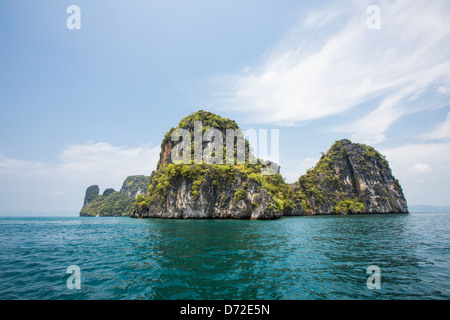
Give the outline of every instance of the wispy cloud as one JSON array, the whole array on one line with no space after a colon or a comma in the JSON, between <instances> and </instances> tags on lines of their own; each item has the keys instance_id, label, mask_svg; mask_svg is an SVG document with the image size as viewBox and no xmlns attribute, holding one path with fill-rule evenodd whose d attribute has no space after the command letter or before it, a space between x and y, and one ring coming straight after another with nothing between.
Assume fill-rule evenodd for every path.
<instances>
[{"instance_id":1,"label":"wispy cloud","mask_svg":"<svg viewBox=\"0 0 450 320\"><path fill-rule=\"evenodd\" d=\"M31 172L29 171L36 172L41 171L45 169L44 163L33 161L29 161L17 159L9 158L1 154L0 155L0 174L23 174Z\"/></svg>"},{"instance_id":2,"label":"wispy cloud","mask_svg":"<svg viewBox=\"0 0 450 320\"><path fill-rule=\"evenodd\" d=\"M422 137L428 140L431 140L450 139L450 111L447 115L446 119L443 123L439 124L435 130L426 134L422 135Z\"/></svg>"},{"instance_id":3,"label":"wispy cloud","mask_svg":"<svg viewBox=\"0 0 450 320\"><path fill-rule=\"evenodd\" d=\"M380 152L385 155L389 161L394 176L400 180L408 200L412 204L417 204L424 201L431 203L445 205L448 201L448 190L450 174L450 143L446 142L442 143L428 143L408 144L403 146L387 149L381 149Z\"/></svg>"},{"instance_id":4,"label":"wispy cloud","mask_svg":"<svg viewBox=\"0 0 450 320\"><path fill-rule=\"evenodd\" d=\"M56 165L50 165L39 162L28 161L10 158L0 154L0 173L3 174L27 176L57 176L69 179L68 183L79 182L89 183L95 181L100 184L112 185L116 186L121 184L121 179L129 175L138 174L149 174L156 166L157 161L159 157L159 147L144 146L133 148L114 146L108 143L98 142L100 143L88 142L89 143L78 145L72 145L63 150Z\"/></svg>"},{"instance_id":5,"label":"wispy cloud","mask_svg":"<svg viewBox=\"0 0 450 320\"><path fill-rule=\"evenodd\" d=\"M23 210L57 210L64 209L77 210L81 208L84 191L89 185L96 184L102 189L110 187L119 190L126 176L140 174L149 175L155 169L160 150L159 146L144 145L133 148L117 146L102 142L89 142L85 144L71 145L62 151L56 164L48 164L41 162L28 161L10 158L0 154L0 178L2 182L0 186L0 192L8 195L3 202L0 210L12 211ZM41 208L43 196L48 202ZM19 201L25 197L27 201Z\"/></svg>"},{"instance_id":6,"label":"wispy cloud","mask_svg":"<svg viewBox=\"0 0 450 320\"><path fill-rule=\"evenodd\" d=\"M89 142L85 144L68 146L63 152L60 157L60 163L52 169L59 173L83 181L98 181L98 183L105 183L111 185L116 185L121 184L121 177L124 178L129 175L140 174L150 174L152 170L156 168L156 164L159 157L159 147L153 147L146 145L134 148L121 147L102 142Z\"/></svg>"},{"instance_id":7,"label":"wispy cloud","mask_svg":"<svg viewBox=\"0 0 450 320\"><path fill-rule=\"evenodd\" d=\"M381 10L381 30L367 29L366 22L369 17L365 9L374 1L354 1L313 11L306 15L278 45L267 53L262 64L250 68L244 73L224 77L220 84L230 90L222 93L221 105L248 113L248 118L254 121L282 125L295 125L335 115L354 108L364 108L366 114L358 121L333 129L352 133L355 140L375 144L384 140L386 130L403 115L428 108L436 108L436 101L450 94L450 60L450 21L448 17L450 6L449 1L414 1L399 0L395 1L376 1Z\"/></svg>"},{"instance_id":8,"label":"wispy cloud","mask_svg":"<svg viewBox=\"0 0 450 320\"><path fill-rule=\"evenodd\" d=\"M419 163L408 168L408 171L415 174L424 174L429 173L433 171L430 165L429 164Z\"/></svg>"},{"instance_id":9,"label":"wispy cloud","mask_svg":"<svg viewBox=\"0 0 450 320\"><path fill-rule=\"evenodd\" d=\"M287 183L292 183L298 180L301 175L305 174L307 170L313 168L316 164L318 162L319 158L307 157L300 161L301 162L296 161L293 163L287 163L286 166L282 166L281 168L281 172Z\"/></svg>"}]
</instances>

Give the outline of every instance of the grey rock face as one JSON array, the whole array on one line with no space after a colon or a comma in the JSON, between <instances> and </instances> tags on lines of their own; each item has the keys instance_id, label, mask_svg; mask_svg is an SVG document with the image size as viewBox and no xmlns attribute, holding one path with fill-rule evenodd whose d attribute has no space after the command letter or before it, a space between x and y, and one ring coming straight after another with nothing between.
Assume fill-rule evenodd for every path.
<instances>
[{"instance_id":1,"label":"grey rock face","mask_svg":"<svg viewBox=\"0 0 450 320\"><path fill-rule=\"evenodd\" d=\"M147 192L147 188L151 182L150 177L148 176L140 175L137 175L133 176L128 176L123 183L120 192L122 192L126 194L131 198L135 199L139 194L144 194Z\"/></svg>"},{"instance_id":2,"label":"grey rock face","mask_svg":"<svg viewBox=\"0 0 450 320\"><path fill-rule=\"evenodd\" d=\"M198 188L198 194L192 192L195 179L182 177L172 180L167 192L167 196L163 199L151 202L149 206L135 212L131 217L168 218L178 219L183 218L191 218L236 219L275 219L281 217L281 210L278 209L275 202L268 192L260 187L256 181L248 180L238 174L231 176L223 177L219 180L214 180L209 176L204 176L201 183Z\"/></svg>"},{"instance_id":3,"label":"grey rock face","mask_svg":"<svg viewBox=\"0 0 450 320\"><path fill-rule=\"evenodd\" d=\"M97 185L93 185L89 187L88 187L86 191L84 201L84 205L85 205L95 200L99 195L99 186Z\"/></svg>"},{"instance_id":4,"label":"grey rock face","mask_svg":"<svg viewBox=\"0 0 450 320\"><path fill-rule=\"evenodd\" d=\"M105 197L106 197L115 192L117 192L112 188L109 188L105 189L102 195Z\"/></svg>"},{"instance_id":5,"label":"grey rock face","mask_svg":"<svg viewBox=\"0 0 450 320\"><path fill-rule=\"evenodd\" d=\"M326 155L322 157L314 168L301 177L295 187L305 198L303 206L291 213L292 215L315 214L331 214L336 213L336 208L342 201L349 200L363 204L365 213L408 213L407 203L400 185L393 175L386 159L372 147L352 142L346 139L335 142Z\"/></svg>"},{"instance_id":6,"label":"grey rock face","mask_svg":"<svg viewBox=\"0 0 450 320\"><path fill-rule=\"evenodd\" d=\"M347 176L353 175L353 179L354 183L353 188L361 203L363 203L368 213L408 213L407 203L400 185L397 179L395 179L387 162L383 157L378 157L377 155L365 156L367 154L364 146L360 144L353 144L345 142L345 149L348 156L348 167L346 171Z\"/></svg>"},{"instance_id":7,"label":"grey rock face","mask_svg":"<svg viewBox=\"0 0 450 320\"><path fill-rule=\"evenodd\" d=\"M177 128L173 128L167 132L161 144L160 158L155 171L150 176L130 176L124 182L119 192L109 188L100 196L98 185L87 188L81 215L128 215L132 217L179 218L254 219L276 219L283 215L345 214L352 213L408 213L406 200L398 180L394 178L387 160L372 147L345 140L336 141L327 153L322 156L318 163L295 183L289 186L280 174L280 167L275 163L254 159L248 140L242 140L243 136L236 122L205 111L201 110L182 119ZM219 146L233 155L238 165L226 164L211 164L211 162L177 165L172 162L172 151L177 148L179 141L172 141L172 133L177 129L187 130L186 140L191 147L190 154L192 161L199 149L205 154L221 159L220 153L216 152L209 134L211 128L217 129L225 138L230 131L229 139L220 140ZM193 141L196 136L202 137L201 143ZM243 164L237 159L244 159L247 163ZM183 148L183 155L190 150Z\"/></svg>"},{"instance_id":8,"label":"grey rock face","mask_svg":"<svg viewBox=\"0 0 450 320\"><path fill-rule=\"evenodd\" d=\"M99 195L99 188L96 184L87 188L83 207L80 211L80 216L94 216L98 215L103 216L129 216L133 211L134 203L135 199L138 194L145 194L145 193L150 182L150 177L141 175L136 176L128 176L125 180L120 191L116 191L112 188L105 189L102 195Z\"/></svg>"}]
</instances>

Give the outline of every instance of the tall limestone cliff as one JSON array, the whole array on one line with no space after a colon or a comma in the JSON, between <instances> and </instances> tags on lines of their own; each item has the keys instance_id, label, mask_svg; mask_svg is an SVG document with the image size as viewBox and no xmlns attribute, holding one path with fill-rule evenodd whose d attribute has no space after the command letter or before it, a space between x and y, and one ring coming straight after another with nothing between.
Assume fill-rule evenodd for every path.
<instances>
[{"instance_id":1,"label":"tall limestone cliff","mask_svg":"<svg viewBox=\"0 0 450 320\"><path fill-rule=\"evenodd\" d=\"M84 206L92 202L98 197L99 193L99 189L98 185L93 185L89 187L88 187L85 194L84 202Z\"/></svg>"},{"instance_id":2,"label":"tall limestone cliff","mask_svg":"<svg viewBox=\"0 0 450 320\"><path fill-rule=\"evenodd\" d=\"M172 151L179 143L179 141L173 141L172 136L176 130L185 130L189 133L190 145L189 144L191 158L194 162L196 143L196 138L201 139L201 145L198 145L201 155L207 149L212 148L212 137L209 139L204 139L206 132L210 129L217 129L221 136L223 144L223 155L225 160L227 149L226 138L227 134L227 130L232 130L239 136L239 127L236 122L227 118L224 118L212 113L201 110L185 117L181 120L176 128L171 128L165 135L161 143L161 147L160 158L157 165L157 169L169 164L173 164L172 155ZM245 144L243 147L245 153L243 156L247 158L253 155L250 153L249 142L245 139L240 140ZM233 137L234 152L233 157L237 157L237 146L238 136Z\"/></svg>"},{"instance_id":3,"label":"tall limestone cliff","mask_svg":"<svg viewBox=\"0 0 450 320\"><path fill-rule=\"evenodd\" d=\"M80 212L80 216L128 216L133 212L135 200L138 195L145 193L150 182L150 181L148 176L139 175L137 176L128 176L124 182L120 191L115 191L114 189L110 188L105 189L102 195L100 195L98 186L94 185L87 188L83 207Z\"/></svg>"},{"instance_id":4,"label":"tall limestone cliff","mask_svg":"<svg viewBox=\"0 0 450 320\"><path fill-rule=\"evenodd\" d=\"M266 179L262 172L271 168L275 168L275 175L283 181L278 172L279 167L254 158L251 153L248 141L238 134L227 139L227 134L231 129L236 133L239 129L238 125L232 120L201 110L182 119L177 128L172 128L165 136L161 144L160 158L156 171L152 173L150 185L146 196L138 197L136 211L131 217L189 218L275 219L282 215L282 209L276 198L271 192L278 188L274 183L269 187L264 187L272 177ZM179 129L187 130L191 140L187 145L187 155L191 162L187 164L175 164L172 158L172 152L181 142L172 140L172 134ZM216 129L221 139L220 146L221 151L212 148L212 139L208 139L208 132L211 128ZM201 137L201 145L197 141L202 157L201 162L195 162L195 136ZM203 162L205 156L217 157L217 162ZM227 151L231 156L232 161L227 162ZM195 127L196 121L201 123L201 127Z\"/></svg>"},{"instance_id":5,"label":"tall limestone cliff","mask_svg":"<svg viewBox=\"0 0 450 320\"><path fill-rule=\"evenodd\" d=\"M240 165L236 166L230 165L180 165L170 164L159 169L152 177L152 183L149 187L148 197L138 197L137 211L132 216L137 217L178 218L213 218L236 219L274 219L280 217L282 212L276 201L270 193L261 186L257 179L251 177L259 175L260 166L253 170Z\"/></svg>"},{"instance_id":6,"label":"tall limestone cliff","mask_svg":"<svg viewBox=\"0 0 450 320\"><path fill-rule=\"evenodd\" d=\"M368 213L408 213L407 203L398 180L393 176L386 158L370 146L354 143L348 140L341 140L335 142L327 153L323 155L315 167L311 169L293 185L297 204L289 214L294 215L327 214Z\"/></svg>"}]
</instances>

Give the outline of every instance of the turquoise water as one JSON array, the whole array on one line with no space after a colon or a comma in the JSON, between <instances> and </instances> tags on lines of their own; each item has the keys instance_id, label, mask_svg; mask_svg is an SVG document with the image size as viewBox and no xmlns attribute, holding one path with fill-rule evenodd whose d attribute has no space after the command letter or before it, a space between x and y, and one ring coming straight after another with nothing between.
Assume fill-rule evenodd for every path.
<instances>
[{"instance_id":1,"label":"turquoise water","mask_svg":"<svg viewBox=\"0 0 450 320\"><path fill-rule=\"evenodd\" d=\"M271 221L201 220L176 220L78 217L71 218L0 218L0 299L267 299L450 299L450 213L415 213L407 215L379 215L294 217ZM366 285L367 269L372 264L381 268L381 289L369 290ZM80 269L81 289L69 290L66 284L70 274L65 272L70 265L77 265Z\"/></svg>"}]
</instances>

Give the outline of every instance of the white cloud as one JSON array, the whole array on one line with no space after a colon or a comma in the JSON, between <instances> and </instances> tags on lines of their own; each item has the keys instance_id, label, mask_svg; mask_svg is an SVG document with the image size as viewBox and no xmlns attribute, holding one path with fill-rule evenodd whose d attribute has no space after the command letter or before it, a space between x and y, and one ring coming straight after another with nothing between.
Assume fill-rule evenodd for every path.
<instances>
[{"instance_id":1,"label":"white cloud","mask_svg":"<svg viewBox=\"0 0 450 320\"><path fill-rule=\"evenodd\" d=\"M403 187L407 199L410 204L428 203L438 205L448 205L448 191L450 188L450 143L422 143L420 144L410 144L399 147L388 149L383 149L379 151L386 156L389 162L394 176L398 178Z\"/></svg>"},{"instance_id":2,"label":"white cloud","mask_svg":"<svg viewBox=\"0 0 450 320\"><path fill-rule=\"evenodd\" d=\"M321 28L323 27L337 18L343 12L340 12L338 8L334 7L332 11L327 10L323 10L323 8L320 9L322 10L313 11L309 14L303 24L304 27L310 29Z\"/></svg>"},{"instance_id":3,"label":"white cloud","mask_svg":"<svg viewBox=\"0 0 450 320\"><path fill-rule=\"evenodd\" d=\"M440 86L437 90L438 93L446 94L450 94L450 86Z\"/></svg>"},{"instance_id":4,"label":"white cloud","mask_svg":"<svg viewBox=\"0 0 450 320\"><path fill-rule=\"evenodd\" d=\"M342 132L353 132L351 139L369 144L376 144L386 139L384 132L401 116L406 113L397 103L403 97L400 93L397 97L390 96L383 101L378 108L355 122L341 127L336 127L335 130Z\"/></svg>"},{"instance_id":5,"label":"white cloud","mask_svg":"<svg viewBox=\"0 0 450 320\"><path fill-rule=\"evenodd\" d=\"M62 153L60 157L61 162L53 170L62 175L68 176L79 181L97 181L104 184L116 186L121 183L120 177L124 178L129 175L144 174L150 174L152 170L156 168L156 164L159 157L159 147L142 146L135 148L129 148L114 146L108 143L98 143L91 142L81 145L73 145L66 148Z\"/></svg>"},{"instance_id":6,"label":"white cloud","mask_svg":"<svg viewBox=\"0 0 450 320\"><path fill-rule=\"evenodd\" d=\"M402 171L415 165L420 164L426 164L436 170L448 171L450 174L450 143L423 143L421 144L410 144L390 149L383 149L379 151L385 155L395 170Z\"/></svg>"},{"instance_id":7,"label":"white cloud","mask_svg":"<svg viewBox=\"0 0 450 320\"><path fill-rule=\"evenodd\" d=\"M423 135L422 137L426 139L433 140L446 139L450 139L450 111L447 115L446 120L442 123L433 131L429 133Z\"/></svg>"},{"instance_id":8,"label":"white cloud","mask_svg":"<svg viewBox=\"0 0 450 320\"><path fill-rule=\"evenodd\" d=\"M281 173L284 178L285 178L287 183L292 183L298 180L299 177L306 173L307 170L313 168L316 164L318 162L319 158L307 157L300 162L289 163L285 163L281 165Z\"/></svg>"},{"instance_id":9,"label":"white cloud","mask_svg":"<svg viewBox=\"0 0 450 320\"><path fill-rule=\"evenodd\" d=\"M422 174L429 173L433 171L430 165L428 164L418 163L408 168L408 172L409 171L414 174Z\"/></svg>"},{"instance_id":10,"label":"white cloud","mask_svg":"<svg viewBox=\"0 0 450 320\"><path fill-rule=\"evenodd\" d=\"M108 143L95 142L89 142L85 144L72 145L63 150L57 163L53 165L43 163L10 158L0 154L0 177L2 181L0 192L2 196L2 204L1 211L36 210L77 210L81 209L84 193L87 187L93 184L97 184L103 190L110 187L119 190L125 178L130 175L150 175L151 171L155 169L159 156L160 148L147 145L131 148L115 146ZM28 201L21 201L24 197Z\"/></svg>"},{"instance_id":11,"label":"white cloud","mask_svg":"<svg viewBox=\"0 0 450 320\"><path fill-rule=\"evenodd\" d=\"M382 30L369 30L366 26L367 14L366 9L373 1L355 1L340 5L339 9L332 7L310 13L274 48L266 54L264 62L243 74L226 76L221 83L222 87L230 88L222 102L224 107L247 112L252 121L284 125L294 125L338 114L356 107L370 108L369 113L358 121L345 127L347 132L351 132L358 141L369 143L379 143L385 139L385 131L402 115L431 107L436 107L434 103L414 104L423 97L433 102L433 94L448 94L450 67L448 57L450 53L450 22L448 15L450 8L448 1L398 1L377 1L381 9ZM378 106L374 101L382 101Z\"/></svg>"},{"instance_id":12,"label":"white cloud","mask_svg":"<svg viewBox=\"0 0 450 320\"><path fill-rule=\"evenodd\" d=\"M12 173L19 174L31 171L36 172L44 169L43 163L31 161L26 161L17 159L9 158L5 156L0 154L0 174L10 174Z\"/></svg>"}]
</instances>

